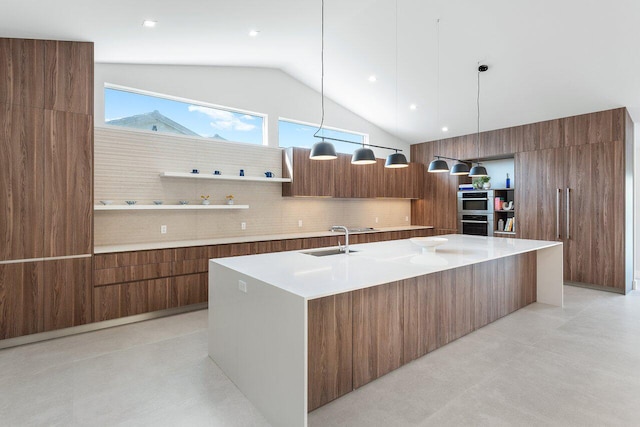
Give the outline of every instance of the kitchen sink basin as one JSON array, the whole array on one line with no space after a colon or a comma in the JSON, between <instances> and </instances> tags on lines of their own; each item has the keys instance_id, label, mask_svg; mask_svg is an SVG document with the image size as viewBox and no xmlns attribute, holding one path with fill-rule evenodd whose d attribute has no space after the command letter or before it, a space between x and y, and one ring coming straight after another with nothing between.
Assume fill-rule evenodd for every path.
<instances>
[{"instance_id":1,"label":"kitchen sink basin","mask_svg":"<svg viewBox=\"0 0 640 427\"><path fill-rule=\"evenodd\" d=\"M319 250L311 251L305 251L301 253L305 254L310 255L318 257L322 257L326 256L343 254L344 255L346 253L336 248L332 248L334 249ZM350 253L358 252L359 251L349 250L349 254Z\"/></svg>"}]
</instances>

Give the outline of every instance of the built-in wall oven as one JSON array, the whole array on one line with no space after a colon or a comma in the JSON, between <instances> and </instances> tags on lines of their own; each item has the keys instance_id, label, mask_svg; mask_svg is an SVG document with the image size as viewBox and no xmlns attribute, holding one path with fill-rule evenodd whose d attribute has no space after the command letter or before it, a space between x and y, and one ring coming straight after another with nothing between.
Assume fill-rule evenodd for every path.
<instances>
[{"instance_id":1,"label":"built-in wall oven","mask_svg":"<svg viewBox=\"0 0 640 427\"><path fill-rule=\"evenodd\" d=\"M494 194L493 190L483 190L479 191L458 191L458 215L459 233L471 235L489 236L493 236L494 208Z\"/></svg>"}]
</instances>

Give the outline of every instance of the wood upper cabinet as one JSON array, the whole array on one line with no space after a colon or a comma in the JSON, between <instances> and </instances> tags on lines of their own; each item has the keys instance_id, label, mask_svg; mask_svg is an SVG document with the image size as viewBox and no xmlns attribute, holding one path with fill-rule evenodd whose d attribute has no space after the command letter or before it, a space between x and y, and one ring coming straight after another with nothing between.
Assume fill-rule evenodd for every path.
<instances>
[{"instance_id":1,"label":"wood upper cabinet","mask_svg":"<svg viewBox=\"0 0 640 427\"><path fill-rule=\"evenodd\" d=\"M53 41L45 41L45 87L44 109L70 112L88 115L93 115L94 105L93 94L94 60L93 43L81 42Z\"/></svg>"},{"instance_id":2,"label":"wood upper cabinet","mask_svg":"<svg viewBox=\"0 0 640 427\"><path fill-rule=\"evenodd\" d=\"M9 104L42 109L44 105L44 59L45 45L43 41L22 39L0 38L0 104Z\"/></svg>"},{"instance_id":3,"label":"wood upper cabinet","mask_svg":"<svg viewBox=\"0 0 640 427\"><path fill-rule=\"evenodd\" d=\"M352 347L352 293L350 292L308 301L308 411L311 411L353 390L352 370L353 366Z\"/></svg>"},{"instance_id":4,"label":"wood upper cabinet","mask_svg":"<svg viewBox=\"0 0 640 427\"><path fill-rule=\"evenodd\" d=\"M284 150L283 155L283 176L292 179L292 183L283 183L282 192L282 196L300 196L333 197L335 194L335 161L327 160L311 160L309 156L312 150L303 148L289 148Z\"/></svg>"},{"instance_id":5,"label":"wood upper cabinet","mask_svg":"<svg viewBox=\"0 0 640 427\"><path fill-rule=\"evenodd\" d=\"M70 255L89 254L93 252L93 128L92 116L54 111L47 111L45 117L44 212L44 232L45 256L49 257Z\"/></svg>"},{"instance_id":6,"label":"wood upper cabinet","mask_svg":"<svg viewBox=\"0 0 640 427\"><path fill-rule=\"evenodd\" d=\"M0 260L29 259L43 257L43 213L42 200L44 191L43 184L44 159L43 144L43 111L38 109L2 104L0 108L0 140L2 144L0 151L0 220Z\"/></svg>"},{"instance_id":7,"label":"wood upper cabinet","mask_svg":"<svg viewBox=\"0 0 640 427\"><path fill-rule=\"evenodd\" d=\"M351 160L352 156L347 154L338 154L335 167L335 192L334 196L337 198L372 198L378 195L377 187L378 183L378 176L380 169L377 164L365 165L355 165L351 164Z\"/></svg>"},{"instance_id":8,"label":"wood upper cabinet","mask_svg":"<svg viewBox=\"0 0 640 427\"><path fill-rule=\"evenodd\" d=\"M384 168L385 159L377 159L377 163L372 165L351 165L351 155L339 154L337 160L318 161L309 159L310 150L301 148L289 148L283 151L283 175L292 179L292 183L283 183L283 196L331 197L340 198L374 198L378 197L395 198L408 198L417 199L422 197L424 190L424 165L419 163L410 163L408 168Z\"/></svg>"}]
</instances>

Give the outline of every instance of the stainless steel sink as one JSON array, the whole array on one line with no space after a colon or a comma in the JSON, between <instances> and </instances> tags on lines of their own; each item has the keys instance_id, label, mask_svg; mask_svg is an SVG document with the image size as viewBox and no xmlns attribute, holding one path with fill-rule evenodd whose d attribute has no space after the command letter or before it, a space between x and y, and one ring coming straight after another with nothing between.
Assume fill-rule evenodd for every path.
<instances>
[{"instance_id":1,"label":"stainless steel sink","mask_svg":"<svg viewBox=\"0 0 640 427\"><path fill-rule=\"evenodd\" d=\"M345 252L337 248L332 248L332 249L310 251L306 251L302 252L301 253L318 257L321 257L333 255L345 254ZM350 253L358 252L359 251L349 250L349 254Z\"/></svg>"}]
</instances>

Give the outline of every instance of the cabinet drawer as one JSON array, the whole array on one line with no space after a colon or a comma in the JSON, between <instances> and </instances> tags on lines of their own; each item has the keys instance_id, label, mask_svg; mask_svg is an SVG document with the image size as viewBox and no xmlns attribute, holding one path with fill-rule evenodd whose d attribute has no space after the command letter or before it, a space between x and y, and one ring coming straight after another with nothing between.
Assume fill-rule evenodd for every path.
<instances>
[{"instance_id":1,"label":"cabinet drawer","mask_svg":"<svg viewBox=\"0 0 640 427\"><path fill-rule=\"evenodd\" d=\"M125 267L95 270L94 273L94 286L101 286L111 284L152 279L171 276L172 262L165 262L156 264L134 265Z\"/></svg>"},{"instance_id":2,"label":"cabinet drawer","mask_svg":"<svg viewBox=\"0 0 640 427\"><path fill-rule=\"evenodd\" d=\"M102 321L165 309L169 307L168 301L170 278L165 279L141 281L100 287L94 289L93 298L93 321Z\"/></svg>"}]
</instances>

